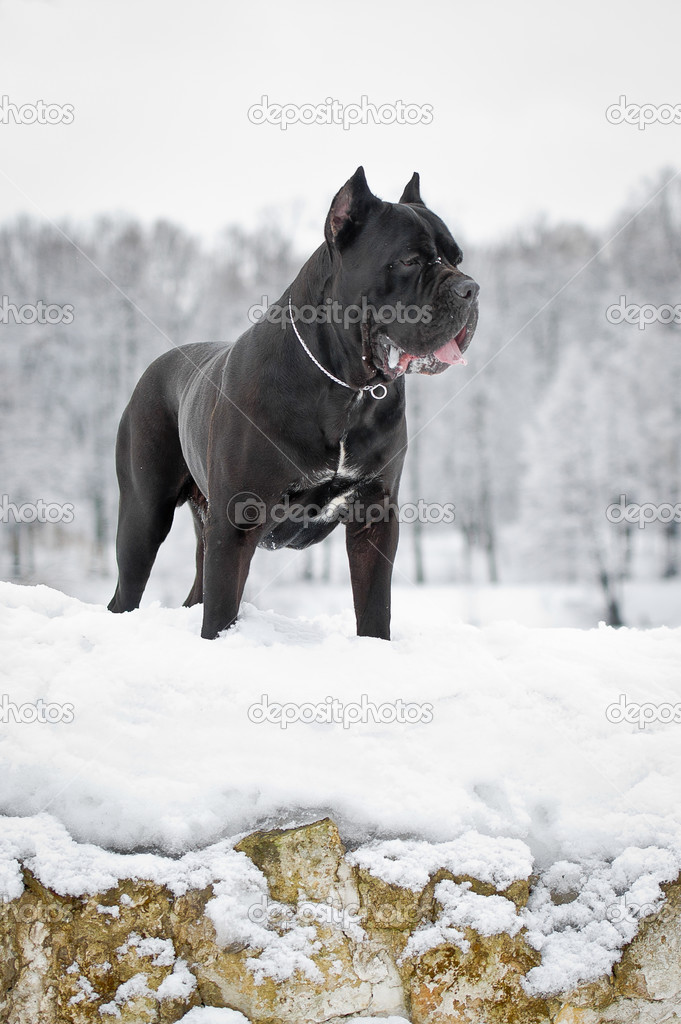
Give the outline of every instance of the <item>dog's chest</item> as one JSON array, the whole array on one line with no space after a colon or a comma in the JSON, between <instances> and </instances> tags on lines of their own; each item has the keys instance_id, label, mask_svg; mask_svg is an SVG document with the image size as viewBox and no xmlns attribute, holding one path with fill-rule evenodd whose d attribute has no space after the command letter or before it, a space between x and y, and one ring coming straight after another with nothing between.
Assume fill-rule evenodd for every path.
<instances>
[{"instance_id":1,"label":"dog's chest","mask_svg":"<svg viewBox=\"0 0 681 1024\"><path fill-rule=\"evenodd\" d=\"M345 477L357 480L360 474L352 467L351 461L348 453L347 442L347 438L343 437L340 442L340 446L338 464L336 470L336 475L340 477Z\"/></svg>"},{"instance_id":2,"label":"dog's chest","mask_svg":"<svg viewBox=\"0 0 681 1024\"><path fill-rule=\"evenodd\" d=\"M322 469L311 472L305 481L303 486L313 492L320 506L322 515L331 515L339 509L346 507L354 494L360 481L366 474L353 458L347 438L343 436L340 441L338 450L334 458L334 463Z\"/></svg>"},{"instance_id":3,"label":"dog's chest","mask_svg":"<svg viewBox=\"0 0 681 1024\"><path fill-rule=\"evenodd\" d=\"M358 466L349 449L349 445L346 434L340 440L338 448L333 457L333 462L330 458L325 467L317 470L312 470L307 476L306 482L314 486L326 483L336 479L350 483L355 482L365 475L362 467Z\"/></svg>"}]
</instances>

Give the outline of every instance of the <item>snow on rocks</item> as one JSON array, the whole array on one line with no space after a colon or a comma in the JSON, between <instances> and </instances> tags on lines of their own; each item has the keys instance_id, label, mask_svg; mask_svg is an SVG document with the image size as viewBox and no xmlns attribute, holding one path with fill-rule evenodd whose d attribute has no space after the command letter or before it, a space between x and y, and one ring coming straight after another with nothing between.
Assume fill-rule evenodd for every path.
<instances>
[{"instance_id":1,"label":"snow on rocks","mask_svg":"<svg viewBox=\"0 0 681 1024\"><path fill-rule=\"evenodd\" d=\"M664 905L663 885L677 877L681 863L681 748L678 724L667 716L623 719L607 712L614 706L681 706L681 630L531 629L507 622L480 629L436 616L426 621L397 620L392 644L355 636L351 614L294 620L245 605L239 624L212 644L200 640L200 610L153 607L119 617L46 588L0 584L0 773L0 900L15 900L23 893L22 865L45 886L65 897L100 894L95 912L105 924L118 925L117 910L100 896L125 878L150 880L176 896L213 885L212 924L223 939L263 949L263 937L247 908L268 896L267 879L234 845L256 827L291 826L332 813L349 848L348 865L393 886L419 893L438 870L448 872L435 892L441 914L413 936L409 953L423 952L443 936L465 951L466 929L498 929L513 938L521 927L540 958L523 981L529 994L547 994L607 973L643 921ZM301 922L269 943L257 969L276 979L299 969L314 976L315 926ZM526 907L503 895L508 886L533 878ZM488 893L467 888L470 877L493 887Z\"/></svg>"}]
</instances>

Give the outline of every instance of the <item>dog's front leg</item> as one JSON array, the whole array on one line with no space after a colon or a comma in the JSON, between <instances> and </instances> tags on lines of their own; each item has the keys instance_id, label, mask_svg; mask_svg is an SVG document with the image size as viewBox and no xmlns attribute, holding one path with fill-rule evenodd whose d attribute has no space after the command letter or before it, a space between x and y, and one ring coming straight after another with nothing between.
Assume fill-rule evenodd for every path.
<instances>
[{"instance_id":1,"label":"dog's front leg","mask_svg":"<svg viewBox=\"0 0 681 1024\"><path fill-rule=\"evenodd\" d=\"M203 594L204 610L201 637L214 640L220 632L233 624L236 620L251 562L261 531L257 529L249 530L237 529L225 517L215 518L210 515L205 527L204 581Z\"/></svg>"},{"instance_id":2,"label":"dog's front leg","mask_svg":"<svg viewBox=\"0 0 681 1024\"><path fill-rule=\"evenodd\" d=\"M396 508L385 495L381 502L364 508L360 514L346 525L346 545L348 554L358 635L390 640L391 587L393 564L398 543L399 523Z\"/></svg>"}]
</instances>

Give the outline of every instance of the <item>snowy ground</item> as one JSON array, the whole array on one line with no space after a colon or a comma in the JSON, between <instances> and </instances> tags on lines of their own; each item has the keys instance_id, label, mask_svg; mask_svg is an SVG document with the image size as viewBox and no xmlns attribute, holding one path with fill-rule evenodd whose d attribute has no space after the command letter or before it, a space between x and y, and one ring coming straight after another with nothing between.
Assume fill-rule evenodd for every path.
<instances>
[{"instance_id":1,"label":"snowy ground","mask_svg":"<svg viewBox=\"0 0 681 1024\"><path fill-rule=\"evenodd\" d=\"M681 629L634 630L533 628L503 620L480 628L462 622L455 592L396 587L393 643L355 637L351 611L305 618L294 606L295 589L284 604L290 615L245 606L239 625L211 644L199 638L201 610L152 607L117 617L48 588L0 584L1 797L0 892L11 898L21 889L15 858L28 858L43 881L60 891L99 891L126 874L160 878L177 887L236 879L232 838L257 827L298 824L331 814L356 858L400 884L418 886L438 864L467 865L474 875L508 878L544 872L524 922L545 963L527 981L534 991L546 991L602 973L635 931L637 919L660 905L659 882L675 878L681 866ZM421 944L456 937L465 922L512 931L521 925L511 905L480 906L472 893L442 891L443 919ZM233 900L225 912L227 934L235 925ZM621 721L624 694L629 721Z\"/></svg>"}]
</instances>

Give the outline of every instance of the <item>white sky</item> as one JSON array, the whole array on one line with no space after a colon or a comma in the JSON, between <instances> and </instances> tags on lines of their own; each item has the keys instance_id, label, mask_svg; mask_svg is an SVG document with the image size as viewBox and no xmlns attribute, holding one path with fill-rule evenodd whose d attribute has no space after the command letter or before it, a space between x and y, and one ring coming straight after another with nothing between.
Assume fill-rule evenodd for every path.
<instances>
[{"instance_id":1,"label":"white sky","mask_svg":"<svg viewBox=\"0 0 681 1024\"><path fill-rule=\"evenodd\" d=\"M423 196L461 238L476 242L492 238L538 215L602 225L645 178L665 166L681 167L681 126L656 124L645 129L607 123L604 110L622 94L636 103L681 103L678 51L681 15L679 0L577 0L560 6L535 0L404 2L269 0L237 5L207 0L0 0L0 94L19 104L38 101L74 105L73 125L0 125L0 221L22 210L81 219L98 212L123 210L148 219L161 215L208 236L228 222L255 223L268 209L306 249L321 239L322 222L331 197L361 162L376 194L395 201L414 168L421 172ZM399 100L434 107L433 124L414 126L292 126L287 130L248 123L247 110L266 93L272 102L320 103L328 96L348 104L364 95L378 105Z\"/></svg>"}]
</instances>

